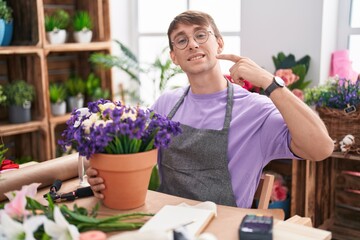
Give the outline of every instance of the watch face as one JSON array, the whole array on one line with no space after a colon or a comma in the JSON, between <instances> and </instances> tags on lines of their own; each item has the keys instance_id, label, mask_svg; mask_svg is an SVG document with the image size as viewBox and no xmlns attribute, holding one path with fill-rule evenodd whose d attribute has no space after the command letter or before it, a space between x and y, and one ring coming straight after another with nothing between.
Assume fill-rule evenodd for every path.
<instances>
[{"instance_id":1,"label":"watch face","mask_svg":"<svg viewBox=\"0 0 360 240\"><path fill-rule=\"evenodd\" d=\"M283 87L285 86L285 83L284 82L280 77L276 76L275 75L274 80L275 82L278 86Z\"/></svg>"}]
</instances>

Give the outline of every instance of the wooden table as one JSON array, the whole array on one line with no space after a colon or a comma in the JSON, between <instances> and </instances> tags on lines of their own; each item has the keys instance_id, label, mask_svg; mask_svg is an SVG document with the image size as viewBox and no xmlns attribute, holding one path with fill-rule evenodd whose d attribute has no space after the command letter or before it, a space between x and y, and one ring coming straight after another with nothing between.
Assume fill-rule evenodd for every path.
<instances>
[{"instance_id":1,"label":"wooden table","mask_svg":"<svg viewBox=\"0 0 360 240\"><path fill-rule=\"evenodd\" d=\"M269 209L265 210L261 209L246 209L217 205L217 217L211 221L204 231L212 233L220 240L238 240L238 228L243 218L246 214L258 214L274 216L275 220L273 234L274 232L274 239L290 239L294 240L299 239L303 240L310 239L331 239L331 232L326 231L288 222L281 220L285 218L283 211L279 209ZM190 205L194 205L200 202L174 196L152 191L148 191L145 204L141 207L130 211L121 211L107 208L101 205L98 212L99 217L109 216L122 213L133 212L148 212L155 213L161 209L165 205L176 205L184 202ZM65 203L71 207L75 203L79 206L84 207L91 210L99 200L94 197L89 197L87 198L77 199L77 201ZM75 190L78 186L78 179L74 179L63 183L60 192L67 192ZM46 200L41 196L50 189L41 189L38 194L36 199L45 204L46 204Z\"/></svg>"}]
</instances>

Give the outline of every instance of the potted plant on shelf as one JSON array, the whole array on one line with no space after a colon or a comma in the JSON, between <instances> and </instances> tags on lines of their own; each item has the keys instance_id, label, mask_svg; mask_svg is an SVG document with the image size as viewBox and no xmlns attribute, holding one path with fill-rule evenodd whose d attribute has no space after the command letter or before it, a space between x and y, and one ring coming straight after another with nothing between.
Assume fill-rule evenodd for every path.
<instances>
[{"instance_id":1,"label":"potted plant on shelf","mask_svg":"<svg viewBox=\"0 0 360 240\"><path fill-rule=\"evenodd\" d=\"M88 12L84 11L77 11L74 16L73 20L74 36L74 40L79 43L87 43L91 42L92 36L92 26L93 28L92 20Z\"/></svg>"},{"instance_id":2,"label":"potted plant on shelf","mask_svg":"<svg viewBox=\"0 0 360 240\"><path fill-rule=\"evenodd\" d=\"M51 109L52 115L57 116L64 115L66 112L66 100L65 102L66 96L66 89L64 85L60 83L51 83L49 87L49 92L51 105Z\"/></svg>"},{"instance_id":3,"label":"potted plant on shelf","mask_svg":"<svg viewBox=\"0 0 360 240\"><path fill-rule=\"evenodd\" d=\"M163 148L167 147L171 140L171 136L175 136L181 133L180 124L169 119L146 108L134 107L122 105L121 102L113 102L103 99L89 103L87 108L81 109L72 113L72 117L67 121L67 129L62 133L62 138L59 142L63 148L73 147L77 149L80 155L85 156L90 160L90 165L98 170L100 175L106 182L107 188L102 192L105 196L103 203L108 207L118 209L129 209L136 208L144 204L151 172L157 161L157 148Z\"/></svg>"},{"instance_id":4,"label":"potted plant on shelf","mask_svg":"<svg viewBox=\"0 0 360 240\"><path fill-rule=\"evenodd\" d=\"M355 139L354 149L360 148L360 79L353 81L349 79L334 77L336 78L329 78L325 84L311 88L305 89L305 102L309 105L315 106L316 109L327 128L331 138L338 143L348 134L353 135Z\"/></svg>"},{"instance_id":5,"label":"potted plant on shelf","mask_svg":"<svg viewBox=\"0 0 360 240\"><path fill-rule=\"evenodd\" d=\"M69 111L73 111L75 109L82 108L84 104L85 84L85 83L82 78L78 77L71 77L65 82L65 86L67 91L68 101L68 105Z\"/></svg>"},{"instance_id":6,"label":"potted plant on shelf","mask_svg":"<svg viewBox=\"0 0 360 240\"><path fill-rule=\"evenodd\" d=\"M100 78L96 77L94 73L90 73L86 81L86 94L89 100L91 101L95 101L101 99L108 99L110 96L110 94L108 90L106 89L102 89L101 87L101 83Z\"/></svg>"},{"instance_id":7,"label":"potted plant on shelf","mask_svg":"<svg viewBox=\"0 0 360 240\"><path fill-rule=\"evenodd\" d=\"M6 103L9 107L9 119L10 123L23 123L31 121L31 103L35 96L35 91L33 86L23 80L18 80L5 85L4 92L6 96Z\"/></svg>"},{"instance_id":8,"label":"potted plant on shelf","mask_svg":"<svg viewBox=\"0 0 360 240\"><path fill-rule=\"evenodd\" d=\"M47 39L51 44L61 44L66 42L67 37L67 33L66 29L68 26L70 22L70 15L65 11L61 9L57 10L53 13L53 14L45 16L45 27Z\"/></svg>"},{"instance_id":9,"label":"potted plant on shelf","mask_svg":"<svg viewBox=\"0 0 360 240\"><path fill-rule=\"evenodd\" d=\"M6 1L0 0L0 45L3 46L8 46L10 43L12 39L13 31L13 23L12 8L7 5Z\"/></svg>"}]
</instances>

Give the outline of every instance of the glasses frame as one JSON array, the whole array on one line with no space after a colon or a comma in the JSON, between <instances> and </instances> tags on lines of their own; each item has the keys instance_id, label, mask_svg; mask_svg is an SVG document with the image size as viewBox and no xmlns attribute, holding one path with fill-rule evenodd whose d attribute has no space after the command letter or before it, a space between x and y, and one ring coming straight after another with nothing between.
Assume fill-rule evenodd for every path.
<instances>
[{"instance_id":1,"label":"glasses frame","mask_svg":"<svg viewBox=\"0 0 360 240\"><path fill-rule=\"evenodd\" d=\"M203 44L207 42L209 38L210 35L214 35L215 37L215 34L210 30L198 29L200 30L195 31L192 35L192 37L196 43L201 44ZM190 41L190 36L184 34L180 34L182 35L178 35L173 41L171 41L172 46L180 50L184 50L188 45ZM186 36L187 40L186 45L182 48L178 47L175 42L176 38L180 37L178 36ZM201 42L197 42L199 41L195 37L198 32L205 32L207 36L205 41Z\"/></svg>"}]
</instances>

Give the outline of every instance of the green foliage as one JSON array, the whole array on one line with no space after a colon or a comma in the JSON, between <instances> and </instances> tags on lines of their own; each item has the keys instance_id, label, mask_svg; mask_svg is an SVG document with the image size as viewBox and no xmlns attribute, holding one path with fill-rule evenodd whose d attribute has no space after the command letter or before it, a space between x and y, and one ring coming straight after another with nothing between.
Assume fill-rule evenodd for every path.
<instances>
[{"instance_id":1,"label":"green foliage","mask_svg":"<svg viewBox=\"0 0 360 240\"><path fill-rule=\"evenodd\" d=\"M3 87L4 86L0 85L0 105L6 102L6 98L7 100L6 96L3 91Z\"/></svg>"},{"instance_id":2,"label":"green foliage","mask_svg":"<svg viewBox=\"0 0 360 240\"><path fill-rule=\"evenodd\" d=\"M82 78L78 77L70 77L65 83L65 88L66 86L68 96L73 96L84 95L85 93L86 86L85 83Z\"/></svg>"},{"instance_id":3,"label":"green foliage","mask_svg":"<svg viewBox=\"0 0 360 240\"><path fill-rule=\"evenodd\" d=\"M4 19L7 23L11 21L13 18L12 13L13 11L11 7L7 6L7 2L2 0L0 0L0 19Z\"/></svg>"},{"instance_id":4,"label":"green foliage","mask_svg":"<svg viewBox=\"0 0 360 240\"><path fill-rule=\"evenodd\" d=\"M86 94L94 101L102 98L103 99L107 99L110 97L110 93L109 90L101 88L101 83L100 78L96 77L94 73L90 73L86 81Z\"/></svg>"},{"instance_id":5,"label":"green foliage","mask_svg":"<svg viewBox=\"0 0 360 240\"><path fill-rule=\"evenodd\" d=\"M7 105L16 105L21 106L25 103L33 101L33 100L35 96L35 91L34 87L23 80L18 80L13 82L6 85L5 84L4 92L6 97L6 101Z\"/></svg>"},{"instance_id":6,"label":"green foliage","mask_svg":"<svg viewBox=\"0 0 360 240\"><path fill-rule=\"evenodd\" d=\"M181 68L173 64L172 60L170 58L168 53L169 51L169 47L165 47L162 51L157 57L155 60L155 62L151 65L151 69L156 72L160 74L153 79L154 84L159 91L162 92L165 88L168 81L170 79L176 75L183 72Z\"/></svg>"},{"instance_id":7,"label":"green foliage","mask_svg":"<svg viewBox=\"0 0 360 240\"><path fill-rule=\"evenodd\" d=\"M308 71L310 64L311 57L308 55L305 56L299 60L295 60L295 56L293 54L289 54L287 57L283 52L279 52L277 56L272 56L272 59L276 70L283 69L292 69L293 73L298 76L299 76L299 80L298 80L287 87L291 90L296 89L304 90L307 86L308 87L311 82L311 80L305 80L305 77Z\"/></svg>"},{"instance_id":8,"label":"green foliage","mask_svg":"<svg viewBox=\"0 0 360 240\"><path fill-rule=\"evenodd\" d=\"M160 185L160 179L158 169L158 167L159 166L155 165L152 170L151 176L148 188L150 190L156 191Z\"/></svg>"},{"instance_id":9,"label":"green foliage","mask_svg":"<svg viewBox=\"0 0 360 240\"><path fill-rule=\"evenodd\" d=\"M90 62L97 64L108 69L113 68L111 67L116 67L120 69L129 75L130 79L135 81L136 83L140 84L140 80L139 79L138 74L143 71L140 67L139 63L136 57L129 48L128 48L120 42L116 40L115 41L118 45L121 51L120 56L115 56L108 54L99 53L95 53L90 56Z\"/></svg>"},{"instance_id":10,"label":"green foliage","mask_svg":"<svg viewBox=\"0 0 360 240\"><path fill-rule=\"evenodd\" d=\"M61 9L58 9L60 10L56 10L52 15L46 15L45 18L45 28L46 32L54 31L61 29L66 29L68 26L70 22L70 15L65 11Z\"/></svg>"},{"instance_id":11,"label":"green foliage","mask_svg":"<svg viewBox=\"0 0 360 240\"><path fill-rule=\"evenodd\" d=\"M5 158L4 154L8 151L8 147L7 149L4 144L0 144L0 164L1 166L2 162Z\"/></svg>"},{"instance_id":12,"label":"green foliage","mask_svg":"<svg viewBox=\"0 0 360 240\"><path fill-rule=\"evenodd\" d=\"M50 102L53 103L60 103L66 99L66 89L64 85L65 84L59 83L51 83L49 87Z\"/></svg>"},{"instance_id":13,"label":"green foliage","mask_svg":"<svg viewBox=\"0 0 360 240\"><path fill-rule=\"evenodd\" d=\"M87 30L91 30L93 26L91 17L90 16L88 12L84 11L79 11L75 13L73 20L73 25L74 31L80 31Z\"/></svg>"},{"instance_id":14,"label":"green foliage","mask_svg":"<svg viewBox=\"0 0 360 240\"><path fill-rule=\"evenodd\" d=\"M79 232L83 232L91 230L97 230L105 232L132 230L137 229L144 225L144 218L153 216L155 215L151 213L147 213L137 212L126 214L120 214L107 217L100 218L96 218L98 209L99 208L98 203L90 212L85 208L79 207L75 204L72 211L68 206L64 205L58 205L62 214L65 218L68 223L73 225L78 228ZM34 199L28 197L26 198L27 202L26 208L32 212L32 214L41 214L45 215L49 219L54 220L54 211L55 205L48 193L47 199L49 203L47 207L43 205ZM35 238L40 240L44 233L44 228L39 228L35 233L40 238Z\"/></svg>"}]
</instances>

